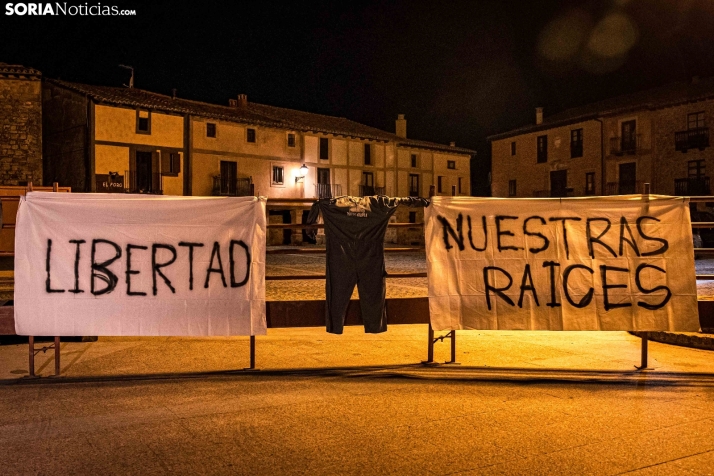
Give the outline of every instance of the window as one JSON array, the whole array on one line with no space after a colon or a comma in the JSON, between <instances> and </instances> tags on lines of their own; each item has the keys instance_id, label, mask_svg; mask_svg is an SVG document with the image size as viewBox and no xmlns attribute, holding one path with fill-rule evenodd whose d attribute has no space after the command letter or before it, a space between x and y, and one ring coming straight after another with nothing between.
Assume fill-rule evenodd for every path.
<instances>
[{"instance_id":1,"label":"window","mask_svg":"<svg viewBox=\"0 0 714 476\"><path fill-rule=\"evenodd\" d=\"M702 128L706 127L705 120L705 113L703 112L688 114L687 118L688 130Z\"/></svg>"},{"instance_id":2,"label":"window","mask_svg":"<svg viewBox=\"0 0 714 476\"><path fill-rule=\"evenodd\" d=\"M161 174L164 176L177 176L180 172L180 154L177 152L161 151Z\"/></svg>"},{"instance_id":3,"label":"window","mask_svg":"<svg viewBox=\"0 0 714 476\"><path fill-rule=\"evenodd\" d=\"M292 148L296 147L296 137L294 133L288 133L287 136L287 146Z\"/></svg>"},{"instance_id":4,"label":"window","mask_svg":"<svg viewBox=\"0 0 714 476\"><path fill-rule=\"evenodd\" d=\"M409 196L414 196L418 197L419 195L419 175L415 174L410 174L409 177Z\"/></svg>"},{"instance_id":5,"label":"window","mask_svg":"<svg viewBox=\"0 0 714 476\"><path fill-rule=\"evenodd\" d=\"M547 162L547 135L537 136L537 163L543 163Z\"/></svg>"},{"instance_id":6,"label":"window","mask_svg":"<svg viewBox=\"0 0 714 476\"><path fill-rule=\"evenodd\" d=\"M415 154L411 154L411 166L412 168L416 168L417 166L417 155Z\"/></svg>"},{"instance_id":7,"label":"window","mask_svg":"<svg viewBox=\"0 0 714 476\"><path fill-rule=\"evenodd\" d=\"M373 173L371 172L363 172L363 185L370 187L374 187L374 182Z\"/></svg>"},{"instance_id":8,"label":"window","mask_svg":"<svg viewBox=\"0 0 714 476\"><path fill-rule=\"evenodd\" d=\"M273 166L272 169L272 184L275 185L283 185L284 183L284 168L281 166Z\"/></svg>"},{"instance_id":9,"label":"window","mask_svg":"<svg viewBox=\"0 0 714 476\"><path fill-rule=\"evenodd\" d=\"M248 128L247 131L246 141L249 143L256 143L256 130L252 128Z\"/></svg>"},{"instance_id":10,"label":"window","mask_svg":"<svg viewBox=\"0 0 714 476\"><path fill-rule=\"evenodd\" d=\"M136 119L137 117L136 130L137 133L147 134L151 134L151 115L150 111L146 110L137 110Z\"/></svg>"},{"instance_id":11,"label":"window","mask_svg":"<svg viewBox=\"0 0 714 476\"><path fill-rule=\"evenodd\" d=\"M409 223L416 223L417 214L418 213L414 211L410 211L409 214Z\"/></svg>"},{"instance_id":12,"label":"window","mask_svg":"<svg viewBox=\"0 0 714 476\"><path fill-rule=\"evenodd\" d=\"M211 138L215 138L216 136L216 124L214 123L207 123L206 126L206 136Z\"/></svg>"},{"instance_id":13,"label":"window","mask_svg":"<svg viewBox=\"0 0 714 476\"><path fill-rule=\"evenodd\" d=\"M517 192L516 185L516 181L515 179L513 180L509 180L509 188L508 190L509 196L516 196Z\"/></svg>"},{"instance_id":14,"label":"window","mask_svg":"<svg viewBox=\"0 0 714 476\"><path fill-rule=\"evenodd\" d=\"M364 165L371 165L371 144L364 144Z\"/></svg>"},{"instance_id":15,"label":"window","mask_svg":"<svg viewBox=\"0 0 714 476\"><path fill-rule=\"evenodd\" d=\"M595 195L595 173L593 172L586 173L585 195Z\"/></svg>"},{"instance_id":16,"label":"window","mask_svg":"<svg viewBox=\"0 0 714 476\"><path fill-rule=\"evenodd\" d=\"M706 166L705 160L698 160L694 161L688 161L688 178L703 178L706 174L705 166Z\"/></svg>"},{"instance_id":17,"label":"window","mask_svg":"<svg viewBox=\"0 0 714 476\"><path fill-rule=\"evenodd\" d=\"M443 189L443 176L438 176L437 179L437 193L442 193Z\"/></svg>"},{"instance_id":18,"label":"window","mask_svg":"<svg viewBox=\"0 0 714 476\"><path fill-rule=\"evenodd\" d=\"M322 160L328 160L329 156L329 142L328 138L320 138L319 143L319 158Z\"/></svg>"},{"instance_id":19,"label":"window","mask_svg":"<svg viewBox=\"0 0 714 476\"><path fill-rule=\"evenodd\" d=\"M450 169L456 169L456 162L452 160L448 160L447 163L447 168Z\"/></svg>"},{"instance_id":20,"label":"window","mask_svg":"<svg viewBox=\"0 0 714 476\"><path fill-rule=\"evenodd\" d=\"M571 141L570 145L571 153L571 158L583 157L583 128L577 129L571 130Z\"/></svg>"},{"instance_id":21,"label":"window","mask_svg":"<svg viewBox=\"0 0 714 476\"><path fill-rule=\"evenodd\" d=\"M462 194L462 177L458 177L458 193L461 194Z\"/></svg>"},{"instance_id":22,"label":"window","mask_svg":"<svg viewBox=\"0 0 714 476\"><path fill-rule=\"evenodd\" d=\"M510 145L511 147L511 156L515 156L516 154L516 142L514 141L512 141Z\"/></svg>"}]
</instances>

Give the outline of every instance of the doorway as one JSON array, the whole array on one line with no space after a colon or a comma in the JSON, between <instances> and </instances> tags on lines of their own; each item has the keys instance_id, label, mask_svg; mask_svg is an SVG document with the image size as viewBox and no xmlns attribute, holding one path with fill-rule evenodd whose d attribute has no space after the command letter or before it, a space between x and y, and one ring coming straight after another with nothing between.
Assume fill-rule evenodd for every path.
<instances>
[{"instance_id":1,"label":"doorway","mask_svg":"<svg viewBox=\"0 0 714 476\"><path fill-rule=\"evenodd\" d=\"M331 188L330 183L330 168L317 168L317 192L318 198L332 198Z\"/></svg>"},{"instance_id":2,"label":"doorway","mask_svg":"<svg viewBox=\"0 0 714 476\"><path fill-rule=\"evenodd\" d=\"M622 152L629 153L635 153L636 149L636 120L631 120L629 121L625 121L621 123L621 148Z\"/></svg>"},{"instance_id":3,"label":"doorway","mask_svg":"<svg viewBox=\"0 0 714 476\"><path fill-rule=\"evenodd\" d=\"M628 163L619 164L619 170L618 193L621 194L633 194L638 193L636 189L636 162L632 162Z\"/></svg>"},{"instance_id":4,"label":"doorway","mask_svg":"<svg viewBox=\"0 0 714 476\"><path fill-rule=\"evenodd\" d=\"M220 179L221 183L220 194L223 195L236 196L237 176L237 166L236 162L226 161L220 161Z\"/></svg>"},{"instance_id":5,"label":"doorway","mask_svg":"<svg viewBox=\"0 0 714 476\"><path fill-rule=\"evenodd\" d=\"M153 157L152 152L138 151L136 153L135 170L135 188L137 192L144 193L149 193L153 191L152 183L153 171L152 167Z\"/></svg>"},{"instance_id":6,"label":"doorway","mask_svg":"<svg viewBox=\"0 0 714 476\"><path fill-rule=\"evenodd\" d=\"M567 194L567 170L562 170L558 171L550 171L550 197L565 197Z\"/></svg>"}]
</instances>

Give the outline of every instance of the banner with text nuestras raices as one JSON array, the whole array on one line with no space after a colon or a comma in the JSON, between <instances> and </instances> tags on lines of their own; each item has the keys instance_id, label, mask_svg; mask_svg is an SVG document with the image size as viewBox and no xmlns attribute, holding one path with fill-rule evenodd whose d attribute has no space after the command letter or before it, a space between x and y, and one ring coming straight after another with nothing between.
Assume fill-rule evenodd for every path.
<instances>
[{"instance_id":1,"label":"banner with text nuestras raices","mask_svg":"<svg viewBox=\"0 0 714 476\"><path fill-rule=\"evenodd\" d=\"M699 326L691 224L687 200L680 197L629 196L562 199L487 199L467 197L434 197L431 206L426 209L425 230L431 323L435 330L465 329L580 330L624 331L629 330L698 331Z\"/></svg>"},{"instance_id":2,"label":"banner with text nuestras raices","mask_svg":"<svg viewBox=\"0 0 714 476\"><path fill-rule=\"evenodd\" d=\"M14 303L16 331L19 335L56 336L211 336L261 335L266 333L265 295L265 199L252 197L172 197L108 194L71 194L29 193L20 203L16 224L15 289Z\"/></svg>"}]
</instances>

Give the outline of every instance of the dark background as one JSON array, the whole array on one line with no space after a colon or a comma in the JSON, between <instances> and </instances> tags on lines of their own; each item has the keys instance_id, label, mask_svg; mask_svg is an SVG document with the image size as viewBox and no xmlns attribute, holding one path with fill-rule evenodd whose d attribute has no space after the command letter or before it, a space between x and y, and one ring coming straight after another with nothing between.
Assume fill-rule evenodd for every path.
<instances>
[{"instance_id":1,"label":"dark background","mask_svg":"<svg viewBox=\"0 0 714 476\"><path fill-rule=\"evenodd\" d=\"M147 3L104 0L88 4L114 5L138 11L135 17L73 17L5 16L5 1L0 16L0 61L38 68L47 77L94 84L119 86L128 82L129 73L117 66L124 63L136 69L135 87L168 94L176 87L180 97L223 104L240 93L246 93L250 101L344 117L392 132L397 114L406 114L409 137L476 149L479 153L471 163L475 194L486 194L491 149L485 137L533 122L535 106L544 106L545 115L597 100L671 82L714 75L714 3L710 0L496 1L293 2L288 5L266 2L239 2Z\"/></svg>"}]
</instances>

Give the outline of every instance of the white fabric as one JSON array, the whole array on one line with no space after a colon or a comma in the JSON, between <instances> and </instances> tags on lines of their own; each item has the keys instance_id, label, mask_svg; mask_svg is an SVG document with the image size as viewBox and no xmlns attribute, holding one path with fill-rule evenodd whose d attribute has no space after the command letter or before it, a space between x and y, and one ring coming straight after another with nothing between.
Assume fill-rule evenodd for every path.
<instances>
[{"instance_id":1,"label":"white fabric","mask_svg":"<svg viewBox=\"0 0 714 476\"><path fill-rule=\"evenodd\" d=\"M561 199L490 199L467 197L435 197L425 212L425 227L431 322L434 329L625 330L697 331L699 327L691 223L686 198L650 196L649 201L638 195L629 196ZM600 240L615 252L615 257L601 244L588 239L587 219L604 218L611 222L610 229ZM597 239L606 226L606 220L591 221L590 236ZM563 287L564 273L570 265L579 265L570 272L566 292ZM447 231L447 239L452 248L446 249L444 218L454 232ZM486 279L491 287L503 290L505 298L486 288ZM606 266L606 286L623 286L603 288L602 266ZM488 240L484 248L483 216L485 217ZM663 244L665 239L669 250L660 254ZM499 220L500 237L496 226L497 216L506 217ZM665 287L671 292L671 298L662 306L668 293ZM625 305L606 310L606 298L610 306ZM461 234L456 228L461 214ZM540 251L546 240L550 243L546 250ZM555 279L551 292L551 270ZM638 247L639 257L629 242ZM458 245L462 236L463 251ZM590 288L594 292L588 302ZM509 288L508 274L513 281ZM660 307L651 311L647 306Z\"/></svg>"},{"instance_id":2,"label":"white fabric","mask_svg":"<svg viewBox=\"0 0 714 476\"><path fill-rule=\"evenodd\" d=\"M15 251L15 314L16 332L21 335L50 336L209 336L260 335L266 333L265 300L265 249L266 241L265 198L185 197L168 197L136 195L29 193L20 203L17 217ZM116 287L110 292L99 294L112 280L108 272L92 267L92 246L95 239L109 240L119 247L121 256L105 267L116 276ZM97 242L94 262L100 264L119 254L112 244ZM188 252L193 249L193 290L189 283L191 263ZM172 264L160 267L172 259L173 253L163 244L175 248L176 258ZM213 253L214 243L218 243L221 264ZM229 252L233 239L233 280ZM131 254L130 271L127 275L127 249ZM78 245L80 256L75 273L75 261ZM190 247L185 243L202 243L202 247ZM48 239L51 243L48 274ZM144 246L148 249L130 248L126 245ZM147 295L129 295L128 290ZM81 245L69 240L85 240ZM152 256L158 267L154 271ZM168 279L173 291L161 275ZM209 267L217 270L208 274Z\"/></svg>"}]
</instances>

